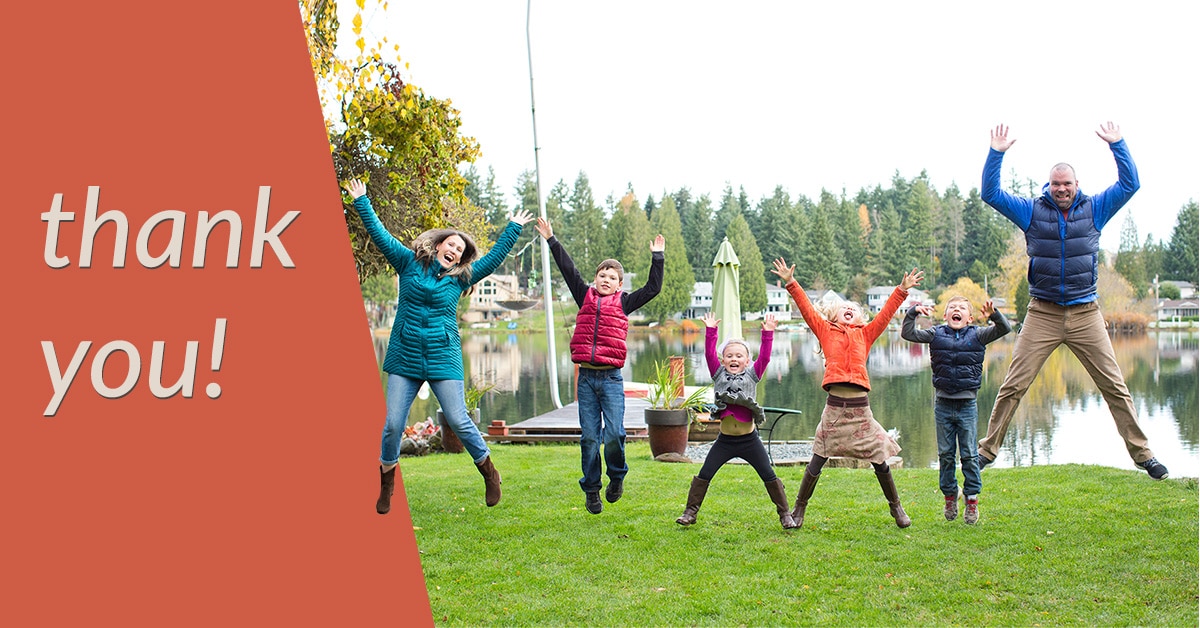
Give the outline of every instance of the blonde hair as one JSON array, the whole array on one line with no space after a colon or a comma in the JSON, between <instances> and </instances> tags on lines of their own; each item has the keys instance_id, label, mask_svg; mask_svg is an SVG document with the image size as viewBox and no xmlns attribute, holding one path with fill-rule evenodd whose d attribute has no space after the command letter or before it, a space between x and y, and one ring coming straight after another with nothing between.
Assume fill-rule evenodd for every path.
<instances>
[{"instance_id":1,"label":"blonde hair","mask_svg":"<svg viewBox=\"0 0 1200 628\"><path fill-rule=\"evenodd\" d=\"M427 270L431 264L437 263L437 248L447 239L452 236L459 236L464 241L464 248L459 260L455 265L440 272L440 276L448 276L456 278L465 294L473 293L474 287L471 282L471 264L478 254L478 250L472 237L464 232L452 229L431 229L420 234L412 241L412 249L416 258Z\"/></svg>"},{"instance_id":2,"label":"blonde hair","mask_svg":"<svg viewBox=\"0 0 1200 628\"><path fill-rule=\"evenodd\" d=\"M727 347L732 344L740 344L745 348L749 361L753 362L753 353L748 343L743 338L728 338L720 344L717 349L717 354L720 358L724 358L724 352Z\"/></svg>"}]
</instances>

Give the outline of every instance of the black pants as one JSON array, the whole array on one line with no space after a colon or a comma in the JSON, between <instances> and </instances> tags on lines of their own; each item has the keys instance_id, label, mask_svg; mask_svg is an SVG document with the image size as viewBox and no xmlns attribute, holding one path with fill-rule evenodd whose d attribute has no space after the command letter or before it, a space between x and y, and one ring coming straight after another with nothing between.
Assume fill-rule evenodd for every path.
<instances>
[{"instance_id":1,"label":"black pants","mask_svg":"<svg viewBox=\"0 0 1200 628\"><path fill-rule=\"evenodd\" d=\"M753 467L764 482L770 482L776 480L776 475L764 446L757 430L748 434L737 436L730 436L723 433L718 435L707 455L697 477L709 482L724 464L735 457L743 459Z\"/></svg>"}]
</instances>

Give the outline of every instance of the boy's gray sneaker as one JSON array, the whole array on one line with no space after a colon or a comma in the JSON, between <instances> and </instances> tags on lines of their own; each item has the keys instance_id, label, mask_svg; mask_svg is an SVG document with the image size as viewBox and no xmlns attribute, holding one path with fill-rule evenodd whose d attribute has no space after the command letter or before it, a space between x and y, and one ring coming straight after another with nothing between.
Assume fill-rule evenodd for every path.
<instances>
[{"instance_id":1,"label":"boy's gray sneaker","mask_svg":"<svg viewBox=\"0 0 1200 628\"><path fill-rule=\"evenodd\" d=\"M958 494L954 495L944 495L945 502L944 515L947 521L952 521L956 519L958 515Z\"/></svg>"},{"instance_id":2,"label":"boy's gray sneaker","mask_svg":"<svg viewBox=\"0 0 1200 628\"><path fill-rule=\"evenodd\" d=\"M974 497L967 497L965 501L965 510L963 518L965 524L975 524L978 520L978 496Z\"/></svg>"},{"instance_id":3,"label":"boy's gray sneaker","mask_svg":"<svg viewBox=\"0 0 1200 628\"><path fill-rule=\"evenodd\" d=\"M585 507L592 514L600 514L603 508L598 491L586 492Z\"/></svg>"},{"instance_id":4,"label":"boy's gray sneaker","mask_svg":"<svg viewBox=\"0 0 1200 628\"><path fill-rule=\"evenodd\" d=\"M1156 480L1161 480L1168 477L1168 471L1165 466L1152 457L1146 461L1134 464L1147 472L1152 479Z\"/></svg>"}]
</instances>

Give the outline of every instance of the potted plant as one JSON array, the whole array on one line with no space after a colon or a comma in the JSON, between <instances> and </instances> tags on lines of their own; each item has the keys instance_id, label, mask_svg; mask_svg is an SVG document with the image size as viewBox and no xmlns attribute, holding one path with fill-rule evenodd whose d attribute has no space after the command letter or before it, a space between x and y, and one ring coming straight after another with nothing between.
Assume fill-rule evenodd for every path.
<instances>
[{"instance_id":1,"label":"potted plant","mask_svg":"<svg viewBox=\"0 0 1200 628\"><path fill-rule=\"evenodd\" d=\"M686 452L689 427L696 417L696 413L705 409L707 392L711 386L703 386L685 396L683 358L673 357L666 362L656 361L654 378L650 383L647 400L651 403L644 416L652 455L657 457L665 453L675 453L681 456Z\"/></svg>"},{"instance_id":2,"label":"potted plant","mask_svg":"<svg viewBox=\"0 0 1200 628\"><path fill-rule=\"evenodd\" d=\"M494 388L494 384L489 384L482 387L468 386L464 392L464 399L468 414L477 426L480 419L478 405L485 394ZM437 412L438 424L442 433L442 449L448 453L461 453L465 448L458 437L446 422L444 415L440 408Z\"/></svg>"}]
</instances>

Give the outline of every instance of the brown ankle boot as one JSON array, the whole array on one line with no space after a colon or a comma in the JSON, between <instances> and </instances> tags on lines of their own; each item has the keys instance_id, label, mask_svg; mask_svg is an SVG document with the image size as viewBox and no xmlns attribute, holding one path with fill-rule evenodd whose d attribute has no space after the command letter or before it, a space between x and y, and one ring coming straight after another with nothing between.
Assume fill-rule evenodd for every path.
<instances>
[{"instance_id":1,"label":"brown ankle boot","mask_svg":"<svg viewBox=\"0 0 1200 628\"><path fill-rule=\"evenodd\" d=\"M876 473L879 483L888 502L891 514L895 520L898 527L905 528L911 526L911 520L903 510L893 476L890 469L883 473Z\"/></svg>"},{"instance_id":2,"label":"brown ankle boot","mask_svg":"<svg viewBox=\"0 0 1200 628\"><path fill-rule=\"evenodd\" d=\"M675 522L681 525L690 525L696 523L696 516L705 496L710 482L702 479L697 476L692 479L687 498L687 503L683 514Z\"/></svg>"},{"instance_id":3,"label":"brown ankle boot","mask_svg":"<svg viewBox=\"0 0 1200 628\"><path fill-rule=\"evenodd\" d=\"M380 494L376 506L378 514L387 514L390 510L390 500L394 490L395 475L397 467L394 466L389 470L385 472L380 465L381 483Z\"/></svg>"},{"instance_id":4,"label":"brown ankle boot","mask_svg":"<svg viewBox=\"0 0 1200 628\"><path fill-rule=\"evenodd\" d=\"M485 502L488 507L494 506L500 502L501 498L501 477L488 456L482 462L476 463L478 468L485 481Z\"/></svg>"},{"instance_id":5,"label":"brown ankle boot","mask_svg":"<svg viewBox=\"0 0 1200 628\"><path fill-rule=\"evenodd\" d=\"M796 529L802 527L805 515L805 511L809 500L813 494L816 485L820 477L820 473L812 474L806 468L798 495L791 515Z\"/></svg>"},{"instance_id":6,"label":"brown ankle boot","mask_svg":"<svg viewBox=\"0 0 1200 628\"><path fill-rule=\"evenodd\" d=\"M782 480L777 477L774 481L764 483L769 496L776 507L781 524L784 529L792 529L798 527L794 522L788 507L788 500Z\"/></svg>"}]
</instances>

